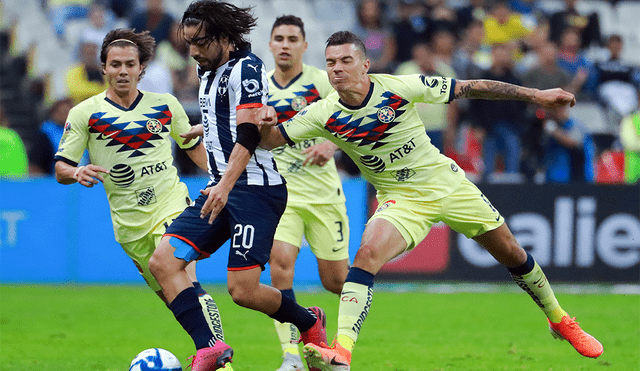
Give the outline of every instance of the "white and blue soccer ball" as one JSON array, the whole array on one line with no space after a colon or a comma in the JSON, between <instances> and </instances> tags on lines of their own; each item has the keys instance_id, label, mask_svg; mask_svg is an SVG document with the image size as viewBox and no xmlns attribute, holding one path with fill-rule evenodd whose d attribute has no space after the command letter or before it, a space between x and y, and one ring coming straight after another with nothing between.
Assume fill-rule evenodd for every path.
<instances>
[{"instance_id":1,"label":"white and blue soccer ball","mask_svg":"<svg viewBox=\"0 0 640 371\"><path fill-rule=\"evenodd\" d=\"M182 371L181 364L177 357L167 350L159 348L150 348L152 349L147 349L139 353L132 361L130 365L129 371Z\"/></svg>"}]
</instances>

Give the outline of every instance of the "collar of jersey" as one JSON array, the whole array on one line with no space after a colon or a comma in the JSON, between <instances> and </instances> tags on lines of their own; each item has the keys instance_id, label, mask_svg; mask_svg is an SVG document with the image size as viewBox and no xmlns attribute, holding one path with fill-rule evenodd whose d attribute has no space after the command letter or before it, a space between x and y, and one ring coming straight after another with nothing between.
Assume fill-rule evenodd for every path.
<instances>
[{"instance_id":1,"label":"collar of jersey","mask_svg":"<svg viewBox=\"0 0 640 371\"><path fill-rule=\"evenodd\" d=\"M301 73L299 74L292 79L287 85L283 87L279 85L275 79L275 72L271 77L272 82L274 83L277 88L283 90L288 88L293 84L302 76L303 72L299 72Z\"/></svg>"},{"instance_id":2,"label":"collar of jersey","mask_svg":"<svg viewBox=\"0 0 640 371\"><path fill-rule=\"evenodd\" d=\"M373 81L371 81L369 91L367 95L361 104L357 106L348 105L340 99L339 98L339 103L349 110L357 110L366 106L367 106L368 103L372 95L374 89L374 85Z\"/></svg>"},{"instance_id":3,"label":"collar of jersey","mask_svg":"<svg viewBox=\"0 0 640 371\"><path fill-rule=\"evenodd\" d=\"M117 108L124 111L130 111L134 110L143 97L143 93L139 91L138 90L139 94L136 99L129 108L126 108L116 103L105 96L105 100L112 105Z\"/></svg>"}]
</instances>

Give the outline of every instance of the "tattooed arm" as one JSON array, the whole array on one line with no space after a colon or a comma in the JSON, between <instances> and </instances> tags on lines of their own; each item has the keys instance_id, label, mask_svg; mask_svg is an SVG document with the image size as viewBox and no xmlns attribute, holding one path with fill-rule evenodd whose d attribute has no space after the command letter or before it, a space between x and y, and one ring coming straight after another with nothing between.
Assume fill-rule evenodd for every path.
<instances>
[{"instance_id":1,"label":"tattooed arm","mask_svg":"<svg viewBox=\"0 0 640 371\"><path fill-rule=\"evenodd\" d=\"M543 90L534 89L492 80L457 80L455 86L454 97L455 99L464 97L472 99L501 100L519 100L534 103L542 106L546 108L554 108L567 105L574 106L576 102L575 95L558 88Z\"/></svg>"}]
</instances>

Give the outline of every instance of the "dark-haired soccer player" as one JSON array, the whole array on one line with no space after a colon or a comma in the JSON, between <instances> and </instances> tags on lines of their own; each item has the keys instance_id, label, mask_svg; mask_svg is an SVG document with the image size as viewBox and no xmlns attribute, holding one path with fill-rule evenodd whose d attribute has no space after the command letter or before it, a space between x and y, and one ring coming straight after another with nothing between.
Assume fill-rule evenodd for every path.
<instances>
[{"instance_id":1,"label":"dark-haired soccer player","mask_svg":"<svg viewBox=\"0 0 640 371\"><path fill-rule=\"evenodd\" d=\"M197 61L200 84L199 100L202 117L202 132L208 157L210 180L202 195L170 225L150 262L150 269L162 287L170 307L178 321L194 340L197 351L192 363L192 371L208 371L223 367L232 360L233 350L210 329L200 308L196 291L185 269L192 260L209 257L229 239L231 247L228 259L228 290L236 304L262 312L279 321L292 323L300 330L304 343L326 341L324 312L318 307L304 308L274 288L260 283L260 274L269 260L275 229L286 206L287 192L284 180L277 171L273 158L269 151L257 148L260 138L257 126L259 109L268 102L268 85L265 68L261 60L250 52L250 45L244 38L257 23L249 8L240 8L224 2L201 0L190 4L180 21L180 33L189 45L190 55Z\"/></svg>"},{"instance_id":2,"label":"dark-haired soccer player","mask_svg":"<svg viewBox=\"0 0 640 371\"><path fill-rule=\"evenodd\" d=\"M200 140L185 142L179 135L188 132L191 128L188 117L176 98L171 95L138 91L137 85L151 59L155 46L155 41L148 31L135 33L133 29L117 29L109 32L104 38L100 55L103 71L107 77L108 87L106 91L84 101L72 108L68 116L55 160L56 179L63 184L71 184L77 182L86 187L92 187L99 182L103 182L110 206L115 237L132 260L148 284L162 299L166 300L161 288L149 270L148 263L168 224L181 213L190 202L186 185L180 181L173 163L171 137L175 139L180 147L185 149L195 163L206 169L206 153ZM196 279L194 263L188 269L190 279L197 288L203 308L215 306L213 299L202 289ZM77 167L86 147L90 152L91 164ZM209 323L216 322L217 318L206 316Z\"/></svg>"},{"instance_id":3,"label":"dark-haired soccer player","mask_svg":"<svg viewBox=\"0 0 640 371\"><path fill-rule=\"evenodd\" d=\"M277 126L265 125L275 121L275 112L268 107L261 111L261 147L270 148L323 135L335 143L356 162L365 178L375 186L380 207L367 223L359 248L344 285L340 300L337 334L332 345L322 344L306 344L303 350L309 364L324 371L349 370L352 352L360 330L369 312L372 301L374 276L386 262L405 251L413 248L424 239L433 224L441 221L478 242L509 270L517 284L527 292L547 316L552 334L568 340L581 355L598 358L604 348L595 338L584 332L560 306L543 272L530 254L520 247L499 213L477 187L466 179L463 172L455 162L444 156L431 144L414 107L414 102L445 103L461 97L498 100L513 99L527 101L549 108L575 104L575 96L560 89L537 90L490 80L457 80L419 75L399 76L369 74L365 46L353 33L342 31L333 34L328 40L325 52L326 66L330 81L336 92L302 111L290 120Z\"/></svg>"},{"instance_id":4,"label":"dark-haired soccer player","mask_svg":"<svg viewBox=\"0 0 640 371\"><path fill-rule=\"evenodd\" d=\"M294 147L282 146L271 151L276 161L279 171L287 181L288 199L286 208L276 231L270 260L271 280L273 286L281 290L283 294L295 300L293 288L294 268L304 235L317 260L321 282L326 289L340 295L348 270L349 248L349 225L342 186L333 157L337 146L324 138L311 138L297 143ZM302 59L307 47L303 21L294 15L286 15L277 18L273 24L269 46L275 62L275 69L267 74L269 81L269 104L276 109L279 124L286 121L311 104L326 96L333 91L325 71L302 63ZM274 322L283 352L283 363L277 371L303 371L304 367L299 353L297 329L289 323Z\"/></svg>"}]
</instances>

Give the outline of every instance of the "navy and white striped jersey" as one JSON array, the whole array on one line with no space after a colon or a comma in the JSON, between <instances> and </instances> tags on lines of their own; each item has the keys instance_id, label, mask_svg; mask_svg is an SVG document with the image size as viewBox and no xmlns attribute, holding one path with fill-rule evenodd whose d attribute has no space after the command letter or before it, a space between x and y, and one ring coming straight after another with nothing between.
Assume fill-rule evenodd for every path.
<instances>
[{"instance_id":1,"label":"navy and white striped jersey","mask_svg":"<svg viewBox=\"0 0 640 371\"><path fill-rule=\"evenodd\" d=\"M204 141L208 156L208 166L211 179L209 185L218 184L228 165L229 158L236 141L236 114L238 109L257 107L267 104L268 98L268 82L265 67L262 61L248 50L231 52L229 61L214 71L203 71L198 67L198 75L200 79L199 102L204 132ZM258 147L245 169L235 184L270 186L284 184L284 180L278 172L275 162L270 152Z\"/></svg>"}]
</instances>

